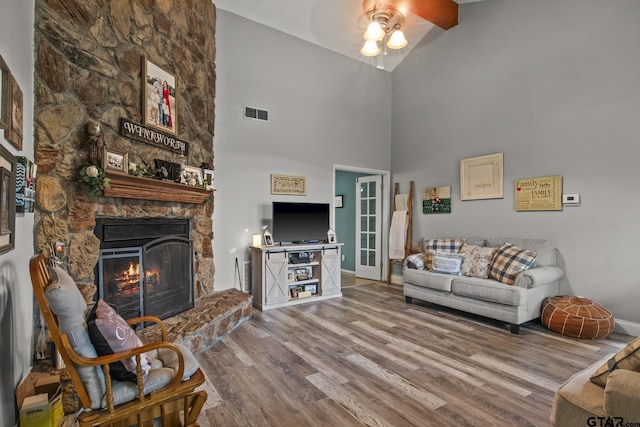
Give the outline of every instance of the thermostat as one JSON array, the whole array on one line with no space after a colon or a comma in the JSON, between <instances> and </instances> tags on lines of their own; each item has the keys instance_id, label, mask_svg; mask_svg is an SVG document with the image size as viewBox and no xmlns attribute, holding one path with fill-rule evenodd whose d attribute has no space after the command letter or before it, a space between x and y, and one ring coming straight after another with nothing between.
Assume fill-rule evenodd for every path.
<instances>
[{"instance_id":1,"label":"thermostat","mask_svg":"<svg viewBox=\"0 0 640 427\"><path fill-rule=\"evenodd\" d=\"M562 199L563 205L568 206L580 206L581 203L580 198L580 194L563 194Z\"/></svg>"}]
</instances>

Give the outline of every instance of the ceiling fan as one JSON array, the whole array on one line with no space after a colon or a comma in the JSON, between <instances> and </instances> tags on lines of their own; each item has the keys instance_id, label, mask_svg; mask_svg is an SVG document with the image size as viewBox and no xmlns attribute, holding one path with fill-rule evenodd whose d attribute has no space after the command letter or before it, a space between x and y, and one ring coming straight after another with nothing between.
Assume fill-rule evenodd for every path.
<instances>
[{"instance_id":1,"label":"ceiling fan","mask_svg":"<svg viewBox=\"0 0 640 427\"><path fill-rule=\"evenodd\" d=\"M369 21L366 32L364 34L365 43L360 52L365 56L377 56L381 51L377 43L386 41L386 47L393 49L399 49L405 47L408 43L403 33L402 28L406 14L410 12L446 30L458 24L458 3L452 0L363 0L362 7L365 15Z\"/></svg>"}]
</instances>

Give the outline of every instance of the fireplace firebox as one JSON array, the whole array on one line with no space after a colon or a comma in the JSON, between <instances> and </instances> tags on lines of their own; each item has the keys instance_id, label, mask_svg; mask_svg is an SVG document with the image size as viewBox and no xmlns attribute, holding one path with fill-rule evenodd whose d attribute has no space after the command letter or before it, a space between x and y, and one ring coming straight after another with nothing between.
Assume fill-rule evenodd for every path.
<instances>
[{"instance_id":1,"label":"fireplace firebox","mask_svg":"<svg viewBox=\"0 0 640 427\"><path fill-rule=\"evenodd\" d=\"M95 271L99 297L116 307L120 315L126 319L147 315L153 315L164 319L194 307L193 276L193 246L189 238L189 220L168 218L97 219L95 233L101 241L99 261Z\"/></svg>"}]
</instances>

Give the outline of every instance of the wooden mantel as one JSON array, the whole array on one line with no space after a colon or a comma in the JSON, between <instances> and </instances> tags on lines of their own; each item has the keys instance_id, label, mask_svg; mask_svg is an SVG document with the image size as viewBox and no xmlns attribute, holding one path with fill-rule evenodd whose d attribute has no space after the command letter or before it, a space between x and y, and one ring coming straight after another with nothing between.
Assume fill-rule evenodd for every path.
<instances>
[{"instance_id":1,"label":"wooden mantel","mask_svg":"<svg viewBox=\"0 0 640 427\"><path fill-rule=\"evenodd\" d=\"M148 200L201 204L205 202L207 198L213 198L213 190L208 190L203 188L145 177L141 177L115 172L107 172L107 176L110 180L110 188L104 190L102 194L106 197L113 197Z\"/></svg>"}]
</instances>

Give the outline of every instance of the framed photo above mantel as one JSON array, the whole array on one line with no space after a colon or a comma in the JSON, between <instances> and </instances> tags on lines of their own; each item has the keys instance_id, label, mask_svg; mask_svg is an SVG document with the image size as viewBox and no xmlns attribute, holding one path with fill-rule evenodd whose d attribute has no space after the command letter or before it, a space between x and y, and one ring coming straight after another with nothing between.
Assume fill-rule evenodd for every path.
<instances>
[{"instance_id":1,"label":"framed photo above mantel","mask_svg":"<svg viewBox=\"0 0 640 427\"><path fill-rule=\"evenodd\" d=\"M504 197L503 190L503 152L460 160L461 200L497 199Z\"/></svg>"},{"instance_id":2,"label":"framed photo above mantel","mask_svg":"<svg viewBox=\"0 0 640 427\"><path fill-rule=\"evenodd\" d=\"M144 88L142 105L143 109L144 124L173 134L177 136L177 123L178 119L177 114L178 109L177 100L177 96L176 79L175 75L157 65L145 57L143 63Z\"/></svg>"}]
</instances>

